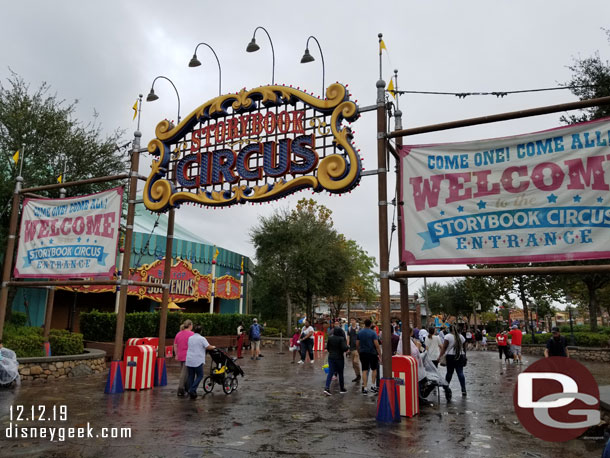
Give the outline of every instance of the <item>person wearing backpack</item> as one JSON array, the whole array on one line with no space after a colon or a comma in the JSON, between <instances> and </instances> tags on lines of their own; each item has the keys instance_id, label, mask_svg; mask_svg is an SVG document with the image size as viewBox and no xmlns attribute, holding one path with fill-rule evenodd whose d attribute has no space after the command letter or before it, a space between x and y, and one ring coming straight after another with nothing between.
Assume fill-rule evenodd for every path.
<instances>
[{"instance_id":1,"label":"person wearing backpack","mask_svg":"<svg viewBox=\"0 0 610 458\"><path fill-rule=\"evenodd\" d=\"M257 318L253 318L253 323L250 327L249 332L249 337L251 344L251 360L260 360L260 343L261 335L263 331L263 327L257 322Z\"/></svg>"}]
</instances>

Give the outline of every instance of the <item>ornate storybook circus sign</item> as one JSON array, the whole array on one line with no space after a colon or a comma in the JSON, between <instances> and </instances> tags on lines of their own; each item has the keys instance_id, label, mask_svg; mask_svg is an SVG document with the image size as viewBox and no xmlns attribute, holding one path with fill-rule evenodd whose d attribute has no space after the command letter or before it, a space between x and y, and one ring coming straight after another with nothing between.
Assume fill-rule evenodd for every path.
<instances>
[{"instance_id":1,"label":"ornate storybook circus sign","mask_svg":"<svg viewBox=\"0 0 610 458\"><path fill-rule=\"evenodd\" d=\"M171 269L170 284L170 301L178 303L192 300L207 299L209 300L211 296L211 275L201 275L198 270L192 268L192 264L186 260L178 259L176 263L172 265ZM134 271L130 271L130 280L159 283L161 285L164 275L164 268L165 260L155 260L152 264L145 265ZM128 286L128 295L137 295L140 299L148 298L161 303L163 291L162 287L148 287Z\"/></svg>"},{"instance_id":2,"label":"ornate storybook circus sign","mask_svg":"<svg viewBox=\"0 0 610 458\"><path fill-rule=\"evenodd\" d=\"M322 100L294 88L282 86L267 86L214 98L196 109L177 126L165 121L158 123L155 133L157 138L149 142L148 151L159 158L154 161L144 189L144 201L147 208L153 211L164 211L188 202L208 206L224 206L249 202L260 202L274 200L305 188L333 193L347 192L358 184L361 174L360 159L352 143L351 129L343 121L355 121L359 116L356 104L349 100L349 93L343 85L337 83L329 86L326 92L327 98Z\"/></svg>"},{"instance_id":3,"label":"ornate storybook circus sign","mask_svg":"<svg viewBox=\"0 0 610 458\"><path fill-rule=\"evenodd\" d=\"M463 143L401 147L401 155L403 216L405 224L403 260L408 264L497 263L542 262L610 258L610 119L606 119L525 135Z\"/></svg>"},{"instance_id":4,"label":"ornate storybook circus sign","mask_svg":"<svg viewBox=\"0 0 610 458\"><path fill-rule=\"evenodd\" d=\"M18 250L14 271L15 278L46 278L57 279L61 278L111 276L115 271L115 265L123 188L116 188L109 191L80 197L57 199L24 199Z\"/></svg>"}]
</instances>

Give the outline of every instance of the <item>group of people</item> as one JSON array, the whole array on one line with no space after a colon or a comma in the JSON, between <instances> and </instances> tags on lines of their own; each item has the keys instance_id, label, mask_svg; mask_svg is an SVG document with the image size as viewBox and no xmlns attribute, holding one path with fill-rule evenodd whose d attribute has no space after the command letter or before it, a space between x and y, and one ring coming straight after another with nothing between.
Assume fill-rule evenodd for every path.
<instances>
[{"instance_id":1,"label":"group of people","mask_svg":"<svg viewBox=\"0 0 610 458\"><path fill-rule=\"evenodd\" d=\"M338 320L332 323L328 330L327 350L328 354L328 371L324 392L328 396L332 395L330 388L333 379L338 379L340 394L346 393L344 372L346 355L351 358L355 377L352 382L361 384L361 393L366 396L370 393L377 394L379 389L379 370L382 352L380 344L383 334L370 319L366 319L361 328L355 317L351 319L346 333ZM445 391L450 399L450 391L447 386L451 382L454 372L458 376L463 396L467 396L466 383L463 369L466 364L466 338L459 333L455 325L438 333L434 327L427 329L411 329L410 344L411 354L418 362L418 370L420 386L420 396L425 397L429 394L426 371L423 365L424 352L436 368L439 364L447 367ZM290 344L290 349L293 353L293 364L299 354L299 364L305 364L308 354L310 363L314 363L313 342L314 329L307 320L301 329L295 328ZM402 354L402 340L403 336L399 323L392 323L391 337L393 354Z\"/></svg>"},{"instance_id":2,"label":"group of people","mask_svg":"<svg viewBox=\"0 0 610 458\"><path fill-rule=\"evenodd\" d=\"M496 334L496 342L500 360L504 354L506 364L514 361L514 362L522 365L522 360L521 347L523 334L517 325L513 325L510 331L506 330L501 331Z\"/></svg>"},{"instance_id":3,"label":"group of people","mask_svg":"<svg viewBox=\"0 0 610 458\"><path fill-rule=\"evenodd\" d=\"M179 331L174 338L174 351L176 358L181 364L181 370L178 387L177 396L184 397L188 394L191 399L196 399L197 395L197 389L203 378L206 355L206 351L211 351L217 347L209 344L207 340L202 334L202 326L198 325L193 326L192 321L187 319L182 324Z\"/></svg>"}]
</instances>

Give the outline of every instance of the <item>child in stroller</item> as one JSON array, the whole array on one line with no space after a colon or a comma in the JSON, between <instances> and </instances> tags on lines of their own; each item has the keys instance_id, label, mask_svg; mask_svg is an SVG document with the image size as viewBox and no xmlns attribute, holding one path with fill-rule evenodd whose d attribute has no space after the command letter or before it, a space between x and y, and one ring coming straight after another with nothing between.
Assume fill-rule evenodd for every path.
<instances>
[{"instance_id":1,"label":"child in stroller","mask_svg":"<svg viewBox=\"0 0 610 458\"><path fill-rule=\"evenodd\" d=\"M452 392L447 382L430 359L426 351L425 351L420 354L423 368L425 369L425 378L420 381L420 396L425 399L430 395L430 394L437 386L439 390L439 402L440 400L440 388L443 388L447 401L450 401L452 397Z\"/></svg>"},{"instance_id":2,"label":"child in stroller","mask_svg":"<svg viewBox=\"0 0 610 458\"><path fill-rule=\"evenodd\" d=\"M216 383L222 385L225 394L230 394L238 388L238 383L237 376L239 375L244 376L244 373L240 366L235 362L236 358L231 358L227 353L217 348L209 352L213 362L210 369L210 375L205 378L203 382L203 388L206 393L210 393L213 389Z\"/></svg>"},{"instance_id":3,"label":"child in stroller","mask_svg":"<svg viewBox=\"0 0 610 458\"><path fill-rule=\"evenodd\" d=\"M15 384L19 384L20 380L17 361L15 352L9 349L5 348L0 343L0 387L5 388L13 387Z\"/></svg>"}]
</instances>

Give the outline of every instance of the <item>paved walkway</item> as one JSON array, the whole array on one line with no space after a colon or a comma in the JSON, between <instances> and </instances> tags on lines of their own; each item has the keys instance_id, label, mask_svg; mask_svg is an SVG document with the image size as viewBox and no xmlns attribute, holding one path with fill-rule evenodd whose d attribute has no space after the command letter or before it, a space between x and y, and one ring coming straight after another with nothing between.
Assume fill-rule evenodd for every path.
<instances>
[{"instance_id":1,"label":"paved walkway","mask_svg":"<svg viewBox=\"0 0 610 458\"><path fill-rule=\"evenodd\" d=\"M578 439L563 444L543 442L533 437L521 427L513 410L512 392L520 366L506 367L499 363L495 352L469 352L469 364L465 370L469 390L466 399L460 396L457 378L452 381L455 398L449 405L442 395L440 406L423 406L421 414L398 425L380 425L375 422L376 396L361 396L359 388L348 382L353 378L351 363L346 364L347 394L327 397L323 394L324 378L321 359L304 365L290 364L291 354L279 355L270 349L265 349L265 357L259 361L239 360L247 376L239 380L239 389L227 397L217 385L211 394L193 401L176 397L174 387L177 381L178 368L172 364L168 371L169 386L140 392L127 392L121 395L104 395L103 390L106 379L102 376L51 383L40 387L24 386L11 391L0 391L0 456L98 457L251 456L261 457L282 455L303 457L414 456L447 457L479 456L508 457L600 457L604 444L600 441ZM9 408L17 409L19 404L30 410L32 405L44 405L48 414L54 406L67 405L67 420L63 422L22 422L21 426L50 426L85 427L89 422L95 434L103 427L132 427L132 439L67 439L64 444L43 439L6 439L6 428L10 426ZM531 363L536 358L526 357Z\"/></svg>"}]
</instances>

